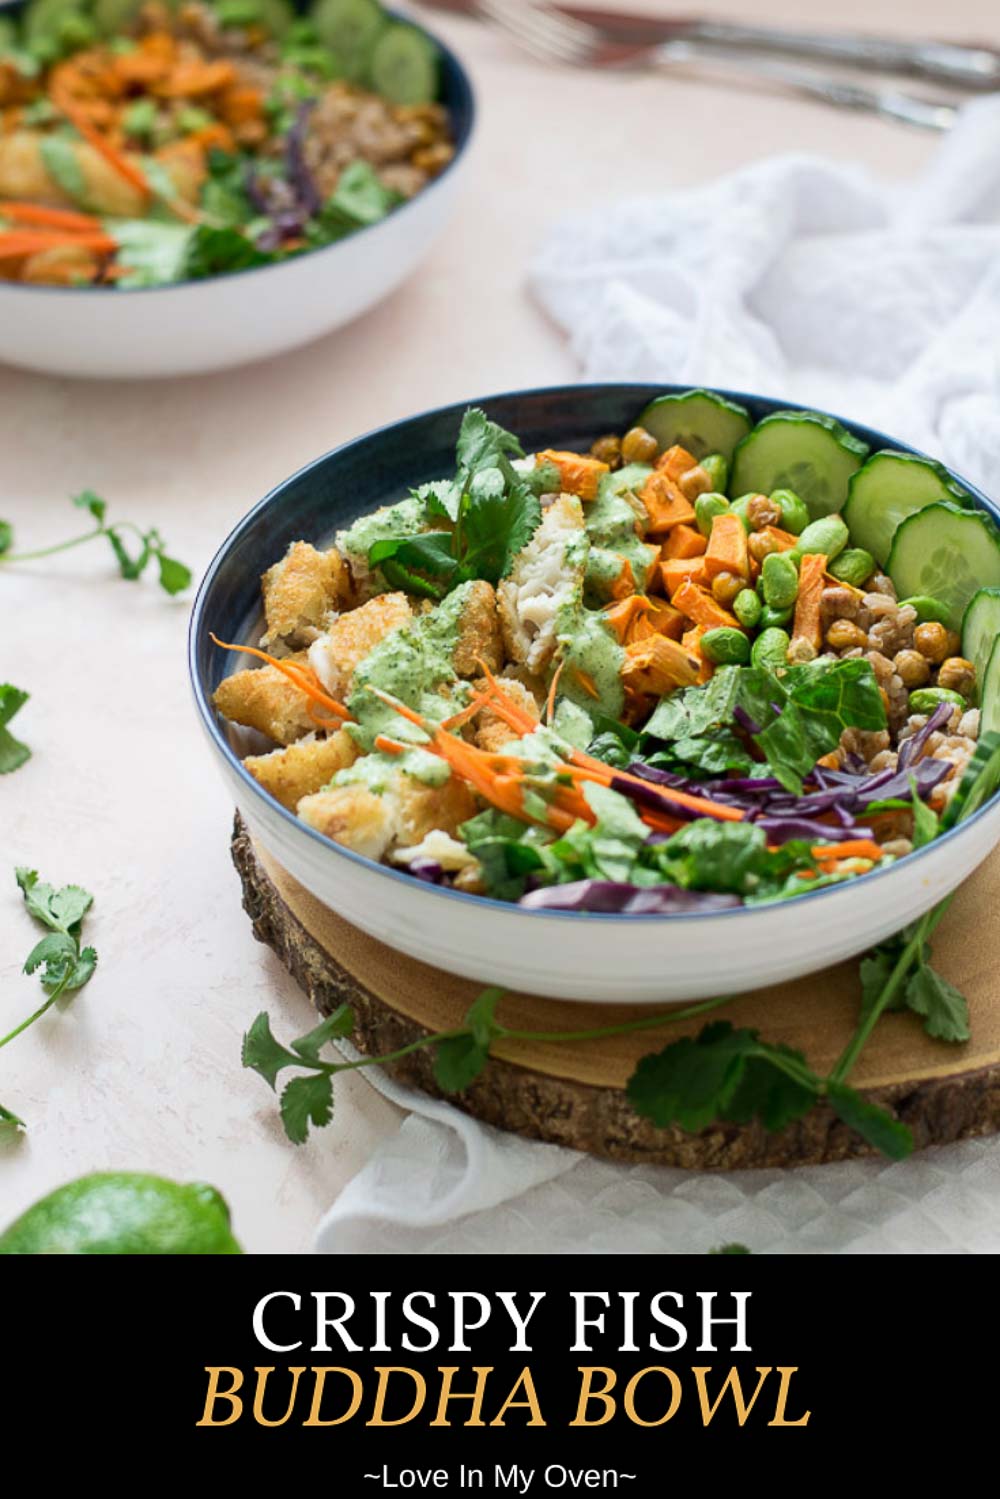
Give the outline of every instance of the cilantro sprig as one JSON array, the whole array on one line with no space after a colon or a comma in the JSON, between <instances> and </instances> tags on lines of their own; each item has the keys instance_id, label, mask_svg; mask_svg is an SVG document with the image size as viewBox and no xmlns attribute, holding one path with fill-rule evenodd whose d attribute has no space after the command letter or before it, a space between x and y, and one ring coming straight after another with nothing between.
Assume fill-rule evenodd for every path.
<instances>
[{"instance_id":1,"label":"cilantro sprig","mask_svg":"<svg viewBox=\"0 0 1000 1499\"><path fill-rule=\"evenodd\" d=\"M172 597L190 586L192 574L187 566L168 554L165 540L156 528L144 530L130 522L106 522L107 503L89 488L72 498L72 505L87 511L97 524L91 530L60 543L31 551L12 553L13 529L7 521L0 521L0 564L18 563L44 558L102 537L106 538L113 552L122 578L131 581L138 580L152 562L156 561L159 586ZM125 538L134 537L134 542Z\"/></svg>"},{"instance_id":2,"label":"cilantro sprig","mask_svg":"<svg viewBox=\"0 0 1000 1499\"><path fill-rule=\"evenodd\" d=\"M16 738L7 726L14 717L29 699L29 693L8 683L0 683L0 774L10 773L17 769L30 758L31 752L29 746Z\"/></svg>"},{"instance_id":3,"label":"cilantro sprig","mask_svg":"<svg viewBox=\"0 0 1000 1499\"><path fill-rule=\"evenodd\" d=\"M381 569L390 585L439 600L459 584L476 578L496 583L509 572L517 553L527 544L541 520L540 502L527 479L514 468L510 458L524 456L518 440L478 409L469 409L463 417L456 450L457 471L454 480L434 481L412 491L415 497L424 501L427 513L451 524L449 529L380 539L368 549L368 566Z\"/></svg>"},{"instance_id":4,"label":"cilantro sprig","mask_svg":"<svg viewBox=\"0 0 1000 1499\"><path fill-rule=\"evenodd\" d=\"M86 984L94 974L98 959L94 947L80 945L83 921L93 902L93 896L79 885L68 885L58 889L40 880L36 871L17 866L15 877L30 915L48 931L35 945L24 962L23 972L28 975L38 972L45 999L39 1007L0 1039L0 1050L31 1026L63 997L74 994ZM0 1106L0 1123L24 1129L24 1121L11 1111Z\"/></svg>"}]
</instances>

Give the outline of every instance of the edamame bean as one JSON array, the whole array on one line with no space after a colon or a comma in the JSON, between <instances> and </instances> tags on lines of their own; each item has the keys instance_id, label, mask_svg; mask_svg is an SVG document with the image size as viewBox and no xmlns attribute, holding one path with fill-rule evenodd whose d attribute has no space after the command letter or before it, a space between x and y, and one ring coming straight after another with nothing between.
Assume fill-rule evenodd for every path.
<instances>
[{"instance_id":1,"label":"edamame bean","mask_svg":"<svg viewBox=\"0 0 1000 1499\"><path fill-rule=\"evenodd\" d=\"M771 493L769 499L781 509L781 528L795 535L800 535L809 523L810 519L808 508L803 500L791 489L779 489Z\"/></svg>"},{"instance_id":2,"label":"edamame bean","mask_svg":"<svg viewBox=\"0 0 1000 1499\"><path fill-rule=\"evenodd\" d=\"M812 522L803 530L795 547L789 552L785 554L797 563L807 554L821 554L826 556L829 562L838 556L845 548L849 539L848 528L840 516L832 514Z\"/></svg>"},{"instance_id":3,"label":"edamame bean","mask_svg":"<svg viewBox=\"0 0 1000 1499\"><path fill-rule=\"evenodd\" d=\"M761 588L765 604L776 609L787 609L794 603L797 596L799 583L798 573L795 563L787 553L776 552L764 557L761 575Z\"/></svg>"},{"instance_id":4,"label":"edamame bean","mask_svg":"<svg viewBox=\"0 0 1000 1499\"><path fill-rule=\"evenodd\" d=\"M748 514L748 505L755 495L752 491L732 501L730 507L731 511L738 515L748 533L752 530Z\"/></svg>"},{"instance_id":5,"label":"edamame bean","mask_svg":"<svg viewBox=\"0 0 1000 1499\"><path fill-rule=\"evenodd\" d=\"M762 609L761 599L755 590L750 588L744 588L736 597L731 606L733 612L741 625L748 629L754 628L757 624L761 617Z\"/></svg>"},{"instance_id":6,"label":"edamame bean","mask_svg":"<svg viewBox=\"0 0 1000 1499\"><path fill-rule=\"evenodd\" d=\"M877 564L872 554L863 548L851 548L844 551L828 565L829 573L840 581L860 589L875 570Z\"/></svg>"},{"instance_id":7,"label":"edamame bean","mask_svg":"<svg viewBox=\"0 0 1000 1499\"><path fill-rule=\"evenodd\" d=\"M708 660L717 664L746 664L750 658L750 644L747 636L740 630L729 627L719 627L707 631L700 639L700 647L704 655Z\"/></svg>"},{"instance_id":8,"label":"edamame bean","mask_svg":"<svg viewBox=\"0 0 1000 1499\"><path fill-rule=\"evenodd\" d=\"M941 703L948 703L960 708L964 712L968 706L967 702L959 693L947 688L935 687L926 687L909 692L908 703L909 708L913 714L932 714Z\"/></svg>"},{"instance_id":9,"label":"edamame bean","mask_svg":"<svg viewBox=\"0 0 1000 1499\"><path fill-rule=\"evenodd\" d=\"M695 502L694 506L696 523L700 532L706 537L710 536L713 522L716 516L726 513L730 510L730 503L724 495L713 491L700 495Z\"/></svg>"},{"instance_id":10,"label":"edamame bean","mask_svg":"<svg viewBox=\"0 0 1000 1499\"><path fill-rule=\"evenodd\" d=\"M771 627L762 631L753 644L751 651L752 665L773 671L787 664L787 653L790 643L790 636L783 628Z\"/></svg>"},{"instance_id":11,"label":"edamame bean","mask_svg":"<svg viewBox=\"0 0 1000 1499\"><path fill-rule=\"evenodd\" d=\"M948 625L952 616L946 606L931 596L919 595L910 597L899 601L899 608L910 607L915 608L919 622L936 622Z\"/></svg>"},{"instance_id":12,"label":"edamame bean","mask_svg":"<svg viewBox=\"0 0 1000 1499\"><path fill-rule=\"evenodd\" d=\"M793 607L777 608L765 606L761 613L759 621L761 629L765 629L777 626L785 626L793 617Z\"/></svg>"},{"instance_id":13,"label":"edamame bean","mask_svg":"<svg viewBox=\"0 0 1000 1499\"><path fill-rule=\"evenodd\" d=\"M711 482L712 492L724 494L727 486L729 467L728 463L724 455L720 453L711 453L701 459L700 465L707 474Z\"/></svg>"}]
</instances>

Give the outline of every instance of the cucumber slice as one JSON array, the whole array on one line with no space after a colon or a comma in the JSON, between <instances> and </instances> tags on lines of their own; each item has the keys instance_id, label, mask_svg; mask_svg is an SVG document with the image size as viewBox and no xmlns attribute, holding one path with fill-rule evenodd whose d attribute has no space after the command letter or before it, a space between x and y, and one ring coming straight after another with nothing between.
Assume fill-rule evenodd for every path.
<instances>
[{"instance_id":1,"label":"cucumber slice","mask_svg":"<svg viewBox=\"0 0 1000 1499\"><path fill-rule=\"evenodd\" d=\"M967 605L978 589L1000 587L1000 535L987 517L979 511L962 509L952 503L936 502L910 515L898 526L888 560L887 570L899 597L925 593L940 601L948 611L947 625L954 630L960 630Z\"/></svg>"},{"instance_id":2,"label":"cucumber slice","mask_svg":"<svg viewBox=\"0 0 1000 1499\"><path fill-rule=\"evenodd\" d=\"M330 48L342 66L345 77L353 82L362 82L367 80L377 39L388 24L386 14L375 0L318 0L311 14L311 19L323 43Z\"/></svg>"},{"instance_id":3,"label":"cucumber slice","mask_svg":"<svg viewBox=\"0 0 1000 1499\"><path fill-rule=\"evenodd\" d=\"M373 88L381 96L394 104L412 106L429 103L436 99L439 91L439 54L433 44L416 28L403 24L393 24L384 30L378 38L372 57L370 75Z\"/></svg>"},{"instance_id":4,"label":"cucumber slice","mask_svg":"<svg viewBox=\"0 0 1000 1499\"><path fill-rule=\"evenodd\" d=\"M942 832L954 826L976 811L1000 789L1000 734L994 730L985 732L981 724L980 738L958 786L947 804L941 820ZM991 660L991 669L995 662L1000 676L1000 653L995 648ZM1000 680L996 685L1000 695Z\"/></svg>"},{"instance_id":5,"label":"cucumber slice","mask_svg":"<svg viewBox=\"0 0 1000 1499\"><path fill-rule=\"evenodd\" d=\"M730 484L730 495L742 495L749 492L768 494L779 488L790 488L806 502L812 520L843 509L850 479L868 454L868 446L854 437L834 418L812 411L781 411L764 418L736 448Z\"/></svg>"},{"instance_id":6,"label":"cucumber slice","mask_svg":"<svg viewBox=\"0 0 1000 1499\"><path fill-rule=\"evenodd\" d=\"M986 668L997 640L1000 636L1000 587L983 587L975 593L966 610L962 624L962 654L975 666L977 683L981 694Z\"/></svg>"},{"instance_id":7,"label":"cucumber slice","mask_svg":"<svg viewBox=\"0 0 1000 1499\"><path fill-rule=\"evenodd\" d=\"M965 492L951 480L943 465L912 454L883 450L872 455L850 479L844 517L851 531L852 543L870 551L881 565L889 555L895 530L905 517L933 502L942 501L964 504L968 498Z\"/></svg>"},{"instance_id":8,"label":"cucumber slice","mask_svg":"<svg viewBox=\"0 0 1000 1499\"><path fill-rule=\"evenodd\" d=\"M710 453L720 453L730 462L736 445L752 430L749 414L743 407L707 390L696 389L681 394L660 396L647 406L637 419L637 424L651 433L664 449L679 443L699 460Z\"/></svg>"}]
</instances>

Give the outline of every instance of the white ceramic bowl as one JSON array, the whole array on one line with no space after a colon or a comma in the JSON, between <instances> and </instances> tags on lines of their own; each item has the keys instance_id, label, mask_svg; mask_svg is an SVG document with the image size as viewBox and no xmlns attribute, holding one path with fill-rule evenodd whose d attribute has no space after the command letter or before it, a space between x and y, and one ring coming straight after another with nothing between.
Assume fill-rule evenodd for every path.
<instances>
[{"instance_id":1,"label":"white ceramic bowl","mask_svg":"<svg viewBox=\"0 0 1000 1499\"><path fill-rule=\"evenodd\" d=\"M454 159L421 193L380 221L332 245L281 263L174 285L132 289L25 286L0 280L0 362L51 374L81 377L152 378L213 372L285 352L340 327L389 295L417 266L447 223L467 172L475 109L472 86L458 58L435 37L442 56L442 97L451 114L457 147Z\"/></svg>"},{"instance_id":2,"label":"white ceramic bowl","mask_svg":"<svg viewBox=\"0 0 1000 1499\"><path fill-rule=\"evenodd\" d=\"M210 700L216 684L231 667L207 637L210 630L229 640L251 640L260 633L259 575L296 537L324 541L345 521L403 494L408 486L448 472L464 403L384 428L324 456L268 495L227 539L202 583L191 621L190 662L197 703L229 792L256 839L313 895L357 926L405 953L474 980L553 997L628 1003L668 1004L757 988L797 977L860 953L918 917L967 877L1000 840L1000 795L931 845L880 871L775 905L685 915L631 916L534 911L429 885L343 849L309 828L268 795L244 769ZM527 448L585 445L601 432L624 429L663 386L572 386L477 400L493 418L522 437ZM726 391L749 408L755 420L787 404ZM871 446L906 448L880 433L844 423ZM976 500L998 520L996 508L963 480Z\"/></svg>"}]
</instances>

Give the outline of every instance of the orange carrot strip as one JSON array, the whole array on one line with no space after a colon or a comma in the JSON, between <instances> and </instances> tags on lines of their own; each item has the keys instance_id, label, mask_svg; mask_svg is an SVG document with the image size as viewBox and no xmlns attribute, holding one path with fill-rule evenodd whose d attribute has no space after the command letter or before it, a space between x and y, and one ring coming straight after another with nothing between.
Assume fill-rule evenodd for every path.
<instances>
[{"instance_id":1,"label":"orange carrot strip","mask_svg":"<svg viewBox=\"0 0 1000 1499\"><path fill-rule=\"evenodd\" d=\"M147 198L151 195L151 188L143 173L123 156L107 139L102 133L93 127L85 113L65 88L56 80L50 86L50 98L55 107L68 118L84 139L99 152L114 170Z\"/></svg>"},{"instance_id":2,"label":"orange carrot strip","mask_svg":"<svg viewBox=\"0 0 1000 1499\"><path fill-rule=\"evenodd\" d=\"M556 669L551 682L546 703L546 725L551 725L554 717L558 685L565 665L565 659L562 659Z\"/></svg>"},{"instance_id":3,"label":"orange carrot strip","mask_svg":"<svg viewBox=\"0 0 1000 1499\"><path fill-rule=\"evenodd\" d=\"M9 259L32 255L44 250L71 246L106 254L114 253L118 248L117 242L105 233L70 233L47 230L24 229L0 233L0 258Z\"/></svg>"},{"instance_id":4,"label":"orange carrot strip","mask_svg":"<svg viewBox=\"0 0 1000 1499\"><path fill-rule=\"evenodd\" d=\"M314 702L327 709L340 721L353 721L349 710L322 690L314 671L299 664L279 659L259 649L243 645L222 642L210 631L210 639L221 648L250 655L275 668Z\"/></svg>"},{"instance_id":5,"label":"orange carrot strip","mask_svg":"<svg viewBox=\"0 0 1000 1499\"><path fill-rule=\"evenodd\" d=\"M102 231L101 220L90 215L52 207L17 201L0 200L0 218L37 227L63 230L67 233L77 232Z\"/></svg>"},{"instance_id":6,"label":"orange carrot strip","mask_svg":"<svg viewBox=\"0 0 1000 1499\"><path fill-rule=\"evenodd\" d=\"M600 693L592 676L578 667L572 666L572 670L582 690L591 698L599 701Z\"/></svg>"},{"instance_id":7,"label":"orange carrot strip","mask_svg":"<svg viewBox=\"0 0 1000 1499\"><path fill-rule=\"evenodd\" d=\"M846 840L842 843L815 846L810 849L811 857L820 862L837 861L841 859L856 858L880 861L883 857L883 849L877 844L868 839Z\"/></svg>"}]
</instances>

